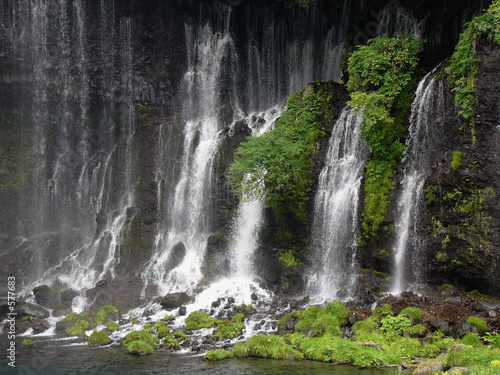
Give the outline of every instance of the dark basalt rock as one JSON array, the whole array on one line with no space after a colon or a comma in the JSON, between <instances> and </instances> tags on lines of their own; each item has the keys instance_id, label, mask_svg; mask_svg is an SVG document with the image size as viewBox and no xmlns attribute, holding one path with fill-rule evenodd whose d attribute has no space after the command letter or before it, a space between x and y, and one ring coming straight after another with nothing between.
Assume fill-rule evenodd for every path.
<instances>
[{"instance_id":1,"label":"dark basalt rock","mask_svg":"<svg viewBox=\"0 0 500 375\"><path fill-rule=\"evenodd\" d=\"M179 292L181 293L174 293L168 294L161 300L160 304L163 308L167 310L171 310L177 308L178 308L192 301L193 299L185 293L183 292Z\"/></svg>"},{"instance_id":2,"label":"dark basalt rock","mask_svg":"<svg viewBox=\"0 0 500 375\"><path fill-rule=\"evenodd\" d=\"M26 302L20 302L16 304L16 311L19 317L26 316L31 316L44 319L49 317L50 315L49 311L47 310L43 307L33 304Z\"/></svg>"}]
</instances>

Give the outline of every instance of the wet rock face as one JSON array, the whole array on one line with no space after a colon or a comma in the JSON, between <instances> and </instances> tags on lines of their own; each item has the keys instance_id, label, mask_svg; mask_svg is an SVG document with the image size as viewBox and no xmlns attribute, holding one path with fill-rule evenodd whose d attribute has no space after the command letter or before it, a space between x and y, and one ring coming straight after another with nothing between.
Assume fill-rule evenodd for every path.
<instances>
[{"instance_id":1,"label":"wet rock face","mask_svg":"<svg viewBox=\"0 0 500 375\"><path fill-rule=\"evenodd\" d=\"M478 66L474 126L470 126L458 118L452 96L446 90L445 131L436 151L432 173L426 182L420 217L417 227L417 232L422 241L421 250L423 255L422 264L426 265L424 274L427 281L438 283L449 282L470 290L479 289L491 294L499 295L500 255L500 176L498 172L498 166L500 162L500 64L500 50L483 40L477 49L482 62ZM458 168L452 168L451 163L456 152L461 152L462 162Z\"/></svg>"}]
</instances>

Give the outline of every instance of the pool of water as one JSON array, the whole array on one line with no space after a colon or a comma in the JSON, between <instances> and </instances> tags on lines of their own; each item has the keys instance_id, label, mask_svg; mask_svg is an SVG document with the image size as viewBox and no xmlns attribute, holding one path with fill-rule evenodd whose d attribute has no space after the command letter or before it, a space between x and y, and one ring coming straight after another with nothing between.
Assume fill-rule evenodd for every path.
<instances>
[{"instance_id":1,"label":"pool of water","mask_svg":"<svg viewBox=\"0 0 500 375\"><path fill-rule=\"evenodd\" d=\"M56 341L52 338L35 342L34 347L23 347L18 342L16 353L16 367L12 368L8 364L9 360L6 355L8 344L5 340L0 341L2 352L0 360L0 374L41 375L80 374L118 375L147 374L190 374L223 375L321 375L325 374L342 375L352 374L379 375L395 373L395 369L363 369L353 366L343 366L323 363L304 361L281 361L258 359L253 358L242 360L235 359L218 362L208 362L201 356L196 356L189 354L175 354L159 351L149 356L141 357L129 355L122 347L114 346L99 348L91 348L84 344L75 344L68 341Z\"/></svg>"}]
</instances>

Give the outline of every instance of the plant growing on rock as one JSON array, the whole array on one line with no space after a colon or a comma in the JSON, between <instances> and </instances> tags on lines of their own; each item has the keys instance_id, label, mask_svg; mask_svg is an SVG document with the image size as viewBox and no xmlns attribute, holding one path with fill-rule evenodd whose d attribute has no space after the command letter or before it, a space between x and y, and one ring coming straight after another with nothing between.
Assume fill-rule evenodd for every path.
<instances>
[{"instance_id":1,"label":"plant growing on rock","mask_svg":"<svg viewBox=\"0 0 500 375\"><path fill-rule=\"evenodd\" d=\"M151 354L153 351L153 347L159 345L159 339L153 336L148 332L144 330L139 331L133 331L126 335L123 342L123 346L128 349L130 354L143 355Z\"/></svg>"},{"instance_id":2,"label":"plant growing on rock","mask_svg":"<svg viewBox=\"0 0 500 375\"><path fill-rule=\"evenodd\" d=\"M106 332L103 331L99 332L95 330L94 330L90 336L88 340L88 344L92 346L98 346L110 344L111 340Z\"/></svg>"},{"instance_id":3,"label":"plant growing on rock","mask_svg":"<svg viewBox=\"0 0 500 375\"><path fill-rule=\"evenodd\" d=\"M187 317L186 322L186 330L197 330L203 328L209 328L213 327L215 323L213 319L209 316L207 312L201 310L193 312Z\"/></svg>"},{"instance_id":4,"label":"plant growing on rock","mask_svg":"<svg viewBox=\"0 0 500 375\"><path fill-rule=\"evenodd\" d=\"M423 48L424 40L416 41L413 36L403 36L392 38L384 36L371 39L366 46L361 46L353 53L349 59L347 70L349 74L347 88L351 95L351 100L349 104L357 110L363 111L363 122L361 128L361 134L373 154L372 159L365 168L365 203L362 226L364 238L368 240L378 239L378 233L384 222L391 194L395 187L394 174L399 160L405 149L403 142L405 137L405 129L403 125L403 119L411 104L411 90L414 85L414 76L418 62L418 55Z\"/></svg>"}]
</instances>

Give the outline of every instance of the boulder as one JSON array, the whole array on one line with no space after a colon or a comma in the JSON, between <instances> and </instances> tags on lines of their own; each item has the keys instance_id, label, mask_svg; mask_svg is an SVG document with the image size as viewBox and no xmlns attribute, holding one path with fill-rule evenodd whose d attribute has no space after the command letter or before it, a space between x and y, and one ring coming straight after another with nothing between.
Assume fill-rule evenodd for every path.
<instances>
[{"instance_id":1,"label":"boulder","mask_svg":"<svg viewBox=\"0 0 500 375\"><path fill-rule=\"evenodd\" d=\"M470 374L471 370L465 367L454 367L447 371L448 375L463 375Z\"/></svg>"},{"instance_id":2,"label":"boulder","mask_svg":"<svg viewBox=\"0 0 500 375\"><path fill-rule=\"evenodd\" d=\"M430 360L432 361L427 361L420 364L416 370L414 371L413 375L430 375L444 370L444 362L441 360Z\"/></svg>"},{"instance_id":3,"label":"boulder","mask_svg":"<svg viewBox=\"0 0 500 375\"><path fill-rule=\"evenodd\" d=\"M49 308L53 308L59 304L60 302L59 298L59 294L47 285L41 285L34 288L33 291L37 304Z\"/></svg>"},{"instance_id":4,"label":"boulder","mask_svg":"<svg viewBox=\"0 0 500 375\"><path fill-rule=\"evenodd\" d=\"M31 316L44 319L49 317L50 315L49 311L44 308L45 307L37 306L37 305L26 302L19 302L16 306L16 311L20 317L23 316Z\"/></svg>"},{"instance_id":5,"label":"boulder","mask_svg":"<svg viewBox=\"0 0 500 375\"><path fill-rule=\"evenodd\" d=\"M181 307L183 305L192 301L192 297L188 296L187 294L183 292L178 292L180 293L170 293L163 297L163 298L160 303L160 304L164 309L169 310L170 310Z\"/></svg>"}]
</instances>

